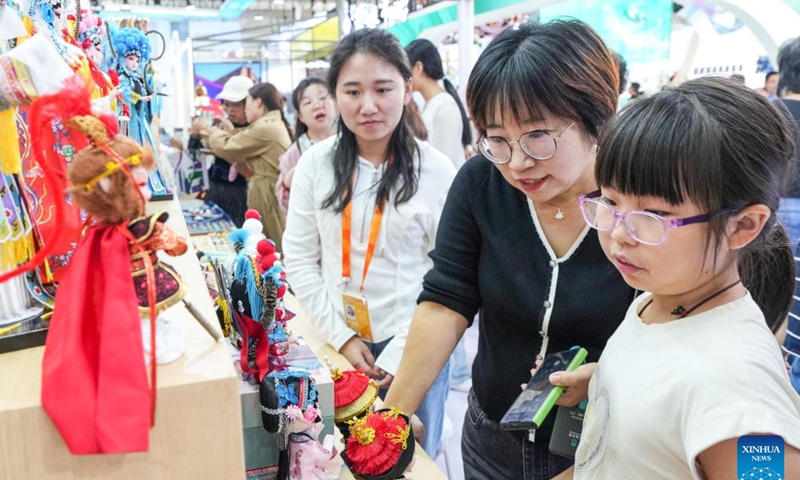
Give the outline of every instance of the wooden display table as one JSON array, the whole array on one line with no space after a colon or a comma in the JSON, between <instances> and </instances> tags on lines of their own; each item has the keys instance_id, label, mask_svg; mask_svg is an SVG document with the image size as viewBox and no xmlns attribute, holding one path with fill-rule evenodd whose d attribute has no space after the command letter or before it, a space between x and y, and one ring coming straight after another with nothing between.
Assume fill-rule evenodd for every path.
<instances>
[{"instance_id":1,"label":"wooden display table","mask_svg":"<svg viewBox=\"0 0 800 480\"><path fill-rule=\"evenodd\" d=\"M156 423L150 434L150 451L143 454L76 456L70 453L40 403L42 362L44 347L39 347L0 355L0 480L85 480L89 479L172 480L195 479L222 480L242 480L245 474L238 379L224 343L215 343L182 305L176 305L161 314L173 320L182 328L186 342L186 354L177 361L158 369L158 385ZM213 306L192 247L182 257L164 257L182 276L189 288L187 298L210 320L216 323ZM177 200L149 204L149 211L168 210L170 217L168 224L180 236L189 237Z\"/></svg>"},{"instance_id":2,"label":"wooden display table","mask_svg":"<svg viewBox=\"0 0 800 480\"><path fill-rule=\"evenodd\" d=\"M286 308L298 315L288 323L288 329L302 336L319 359L323 359L326 355L333 364L343 370L353 369L347 359L336 351L319 336L302 310L296 299L290 295L286 295L285 300ZM442 480L447 480L446 477L421 447L417 444L414 454L414 463L411 472L405 475L407 479ZM339 478L350 480L354 478L344 466ZM343 447L338 429L335 429L337 436L337 448L340 452Z\"/></svg>"}]
</instances>

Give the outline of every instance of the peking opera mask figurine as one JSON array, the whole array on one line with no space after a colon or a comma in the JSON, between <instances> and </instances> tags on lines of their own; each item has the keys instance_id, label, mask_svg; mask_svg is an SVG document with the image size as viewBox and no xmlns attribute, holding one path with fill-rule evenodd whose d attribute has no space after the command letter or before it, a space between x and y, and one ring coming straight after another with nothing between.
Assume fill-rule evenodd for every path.
<instances>
[{"instance_id":1,"label":"peking opera mask figurine","mask_svg":"<svg viewBox=\"0 0 800 480\"><path fill-rule=\"evenodd\" d=\"M156 314L183 300L186 289L177 273L155 255L159 249L170 255L179 255L186 250L185 242L165 226L166 213L145 216L145 196L141 189L147 181L147 169L154 164L152 153L127 137L118 136L117 119L111 116L92 114L89 91L78 77L72 77L60 92L41 97L33 104L30 121L34 151L48 181L54 182L52 191L64 191L64 177L68 175L71 185L67 190L75 202L97 221L87 228L59 285L43 358L42 403L73 454L146 452L155 410L156 364L176 360L183 352L182 334ZM67 172L47 147L50 122L61 121L74 135L88 139L89 146L76 153ZM222 336L187 302L187 308L217 341ZM62 221L64 216L57 205L56 222ZM148 377L145 355L150 363L150 383Z\"/></svg>"}]
</instances>

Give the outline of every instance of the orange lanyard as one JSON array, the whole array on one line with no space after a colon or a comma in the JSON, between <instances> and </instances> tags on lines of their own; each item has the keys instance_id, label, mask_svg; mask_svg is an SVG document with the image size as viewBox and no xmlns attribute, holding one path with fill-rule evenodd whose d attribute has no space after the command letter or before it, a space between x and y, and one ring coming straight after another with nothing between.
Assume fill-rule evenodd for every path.
<instances>
[{"instance_id":1,"label":"orange lanyard","mask_svg":"<svg viewBox=\"0 0 800 480\"><path fill-rule=\"evenodd\" d=\"M352 204L352 198L342 211L342 278L345 283L349 282L351 270L351 238ZM366 254L363 268L362 279L359 290L362 294L364 290L364 284L376 246L382 221L382 214L386 201L380 206L376 205L374 211L371 224Z\"/></svg>"}]
</instances>

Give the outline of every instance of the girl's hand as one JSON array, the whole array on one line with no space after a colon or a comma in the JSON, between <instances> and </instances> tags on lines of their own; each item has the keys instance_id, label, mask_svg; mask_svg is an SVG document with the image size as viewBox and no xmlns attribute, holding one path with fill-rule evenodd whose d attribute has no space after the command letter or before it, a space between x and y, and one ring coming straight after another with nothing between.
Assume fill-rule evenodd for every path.
<instances>
[{"instance_id":1,"label":"girl's hand","mask_svg":"<svg viewBox=\"0 0 800 480\"><path fill-rule=\"evenodd\" d=\"M595 363L583 364L575 370L570 372L562 371L551 374L549 378L552 385L565 387L563 392L556 404L561 406L574 407L584 400L588 398L588 386L597 364ZM531 369L531 376L535 375L536 369L541 365L542 361L537 359L536 364L536 368ZM527 386L527 384L520 384L523 391Z\"/></svg>"}]
</instances>

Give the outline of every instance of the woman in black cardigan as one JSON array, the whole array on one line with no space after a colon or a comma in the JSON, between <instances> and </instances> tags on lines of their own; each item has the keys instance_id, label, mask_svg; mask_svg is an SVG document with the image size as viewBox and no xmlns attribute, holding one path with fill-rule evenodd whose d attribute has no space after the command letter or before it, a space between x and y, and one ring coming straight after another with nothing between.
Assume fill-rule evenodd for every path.
<instances>
[{"instance_id":1,"label":"woman in black cardigan","mask_svg":"<svg viewBox=\"0 0 800 480\"><path fill-rule=\"evenodd\" d=\"M401 365L384 403L413 412L477 312L481 312L479 344L462 443L466 479L548 479L570 466L571 460L548 453L554 413L536 433L535 439L524 432L505 432L497 424L520 392L520 384L528 380L536 359L578 345L589 350L589 362L596 362L607 341L622 320L634 294L601 251L596 232L586 226L579 209L578 196L597 190L593 173L596 137L604 123L615 113L618 95L618 70L611 53L592 29L579 21L557 21L543 25L529 24L504 31L490 44L477 61L467 86L467 101L481 138L477 143L481 154L467 162L453 182L441 219L433 259L434 267L426 276ZM572 406L583 400L594 365L590 363L557 382L568 386L559 403Z\"/></svg>"}]
</instances>

